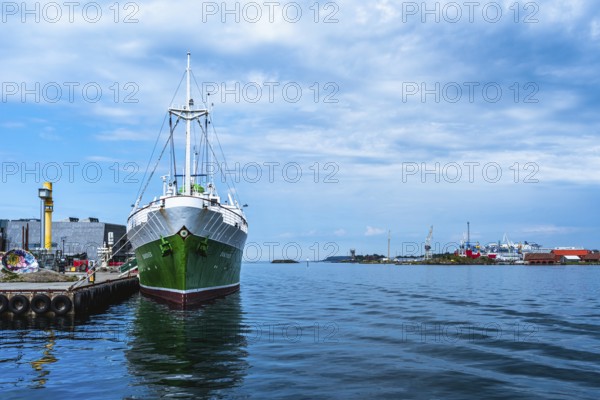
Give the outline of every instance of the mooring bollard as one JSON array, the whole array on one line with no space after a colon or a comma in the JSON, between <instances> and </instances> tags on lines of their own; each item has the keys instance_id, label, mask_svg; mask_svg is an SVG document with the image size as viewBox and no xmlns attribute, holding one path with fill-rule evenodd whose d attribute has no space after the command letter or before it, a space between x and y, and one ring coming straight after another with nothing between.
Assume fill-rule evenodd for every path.
<instances>
[{"instance_id":1,"label":"mooring bollard","mask_svg":"<svg viewBox=\"0 0 600 400\"><path fill-rule=\"evenodd\" d=\"M96 275L95 262L92 260L90 260L86 266L86 271L88 274L88 283L94 283L96 279Z\"/></svg>"}]
</instances>

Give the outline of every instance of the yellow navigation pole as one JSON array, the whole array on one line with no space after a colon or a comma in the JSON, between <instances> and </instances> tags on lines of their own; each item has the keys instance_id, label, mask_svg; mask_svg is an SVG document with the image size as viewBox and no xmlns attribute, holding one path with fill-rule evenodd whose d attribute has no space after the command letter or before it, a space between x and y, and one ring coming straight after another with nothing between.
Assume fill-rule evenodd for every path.
<instances>
[{"instance_id":1,"label":"yellow navigation pole","mask_svg":"<svg viewBox=\"0 0 600 400\"><path fill-rule=\"evenodd\" d=\"M42 202L42 215L40 216L41 220L41 243L40 247L50 251L52 247L52 215L53 211L52 188L52 182L44 182L42 188L38 189L38 195Z\"/></svg>"}]
</instances>

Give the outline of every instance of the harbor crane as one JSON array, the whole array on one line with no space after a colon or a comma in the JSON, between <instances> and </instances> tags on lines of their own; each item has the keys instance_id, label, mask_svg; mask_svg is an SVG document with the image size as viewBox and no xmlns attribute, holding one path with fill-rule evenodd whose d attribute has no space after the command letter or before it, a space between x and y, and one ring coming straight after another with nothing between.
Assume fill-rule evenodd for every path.
<instances>
[{"instance_id":1,"label":"harbor crane","mask_svg":"<svg viewBox=\"0 0 600 400\"><path fill-rule=\"evenodd\" d=\"M427 237L425 243L425 260L427 260L432 259L431 244L432 237L433 231L433 226L431 226Z\"/></svg>"}]
</instances>

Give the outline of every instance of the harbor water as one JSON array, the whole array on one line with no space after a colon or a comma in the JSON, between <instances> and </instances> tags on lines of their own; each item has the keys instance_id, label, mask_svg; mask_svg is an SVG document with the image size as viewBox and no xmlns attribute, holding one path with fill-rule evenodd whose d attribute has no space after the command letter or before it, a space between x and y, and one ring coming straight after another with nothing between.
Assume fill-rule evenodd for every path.
<instances>
[{"instance_id":1,"label":"harbor water","mask_svg":"<svg viewBox=\"0 0 600 400\"><path fill-rule=\"evenodd\" d=\"M405 266L315 263L287 264L252 263L243 265L241 292L194 310L175 310L137 294L123 302L82 320L2 320L0 343L0 389L4 399L69 398L104 399L135 398L345 398L438 399L596 399L600 389L600 266Z\"/></svg>"}]
</instances>

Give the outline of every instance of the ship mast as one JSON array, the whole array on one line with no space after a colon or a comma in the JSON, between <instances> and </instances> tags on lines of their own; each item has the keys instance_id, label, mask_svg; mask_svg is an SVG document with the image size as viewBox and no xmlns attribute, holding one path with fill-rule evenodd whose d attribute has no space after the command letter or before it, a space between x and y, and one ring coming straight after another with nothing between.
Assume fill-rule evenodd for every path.
<instances>
[{"instance_id":1,"label":"ship mast","mask_svg":"<svg viewBox=\"0 0 600 400\"><path fill-rule=\"evenodd\" d=\"M185 160L184 195L191 195L191 119L187 117L186 122L186 147ZM186 104L190 113L192 110L193 102L191 98L190 90L190 51L187 54L187 66L186 73L187 77L186 94Z\"/></svg>"},{"instance_id":2,"label":"ship mast","mask_svg":"<svg viewBox=\"0 0 600 400\"><path fill-rule=\"evenodd\" d=\"M196 174L192 172L193 168L192 164L191 127L192 121L197 120L201 117L208 115L208 109L194 109L194 101L191 97L191 69L190 65L191 53L188 51L187 56L186 81L186 102L181 108L177 107L169 107L169 113L176 116L178 120L182 119L186 121L186 138L185 153L184 176L183 190L180 194L189 195L193 194L192 183L192 178Z\"/></svg>"}]
</instances>

